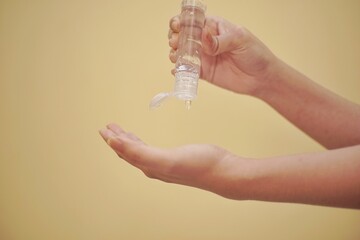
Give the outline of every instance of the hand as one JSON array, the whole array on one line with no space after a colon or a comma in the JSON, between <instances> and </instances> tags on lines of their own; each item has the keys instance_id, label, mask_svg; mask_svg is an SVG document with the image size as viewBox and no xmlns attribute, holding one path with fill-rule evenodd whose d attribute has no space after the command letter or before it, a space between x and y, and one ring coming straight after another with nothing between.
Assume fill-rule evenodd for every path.
<instances>
[{"instance_id":1,"label":"hand","mask_svg":"<svg viewBox=\"0 0 360 240\"><path fill-rule=\"evenodd\" d=\"M211 145L188 145L179 147L172 149L162 149L153 147L147 145L134 135L125 131L115 124L109 124L106 129L101 130L100 133L109 146L123 159L132 165L144 172L146 176L167 182L180 184L195 187L214 192L226 197L234 198L236 193L236 198L240 200L241 192L235 187L231 187L233 182L240 182L234 179L239 179L240 175L233 172L243 166L244 162L227 151L218 147Z\"/></svg>"},{"instance_id":2,"label":"hand","mask_svg":"<svg viewBox=\"0 0 360 240\"><path fill-rule=\"evenodd\" d=\"M278 60L266 46L245 28L233 24L219 17L207 17L202 36L203 51L201 57L202 64L200 77L212 83L221 87L238 93L251 94L258 88L260 84L264 83L273 70L277 65ZM180 24L179 15L170 20L170 28L168 36L171 49L169 56L170 60L175 63L177 59L176 51L178 47L178 41L180 29Z\"/></svg>"}]
</instances>

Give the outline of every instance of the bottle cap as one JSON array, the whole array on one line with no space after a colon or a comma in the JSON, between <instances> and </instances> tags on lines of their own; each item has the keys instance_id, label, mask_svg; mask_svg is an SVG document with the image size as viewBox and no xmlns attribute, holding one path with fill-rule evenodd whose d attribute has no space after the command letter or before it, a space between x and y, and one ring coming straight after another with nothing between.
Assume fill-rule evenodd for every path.
<instances>
[{"instance_id":1,"label":"bottle cap","mask_svg":"<svg viewBox=\"0 0 360 240\"><path fill-rule=\"evenodd\" d=\"M170 92L171 93L165 92L161 92L163 93L160 93L154 96L150 103L149 107L151 108L149 109L152 109L160 107L161 104L166 100L174 94Z\"/></svg>"}]
</instances>

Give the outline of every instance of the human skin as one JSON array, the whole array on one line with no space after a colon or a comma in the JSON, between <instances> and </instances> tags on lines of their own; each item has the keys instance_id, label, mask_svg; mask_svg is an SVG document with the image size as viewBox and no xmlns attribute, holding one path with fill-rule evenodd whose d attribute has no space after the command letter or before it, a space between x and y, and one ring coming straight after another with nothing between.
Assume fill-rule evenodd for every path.
<instances>
[{"instance_id":1,"label":"human skin","mask_svg":"<svg viewBox=\"0 0 360 240\"><path fill-rule=\"evenodd\" d=\"M252 159L238 156L218 146L204 144L187 145L169 149L158 148L146 144L137 137L115 124L110 124L99 132L109 146L122 158L145 173L148 177L207 190L228 198L240 200L255 200L298 203L351 208L360 208L360 107L320 86L279 59L258 39L244 27L238 26L218 17L207 17L202 39L203 46L201 78L211 83L234 92L259 98L268 104L304 132L330 150L314 153L310 153L261 159ZM177 42L180 29L178 16L170 20L169 43L171 49L169 57L172 62L176 61Z\"/></svg>"}]
</instances>

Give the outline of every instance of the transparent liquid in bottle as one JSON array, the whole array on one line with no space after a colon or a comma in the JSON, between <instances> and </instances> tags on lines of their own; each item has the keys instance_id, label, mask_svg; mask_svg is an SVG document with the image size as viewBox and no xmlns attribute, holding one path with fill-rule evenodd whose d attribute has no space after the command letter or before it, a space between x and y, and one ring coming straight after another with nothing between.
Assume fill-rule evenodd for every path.
<instances>
[{"instance_id":1,"label":"transparent liquid in bottle","mask_svg":"<svg viewBox=\"0 0 360 240\"><path fill-rule=\"evenodd\" d=\"M202 46L201 42L202 30L204 26L206 6L201 0L183 0L181 5L182 7L180 18L180 29L177 53L177 60L175 66L175 83L173 92L163 92L154 96L150 103L150 107L151 109L159 107L163 102L173 96L185 102L186 109L190 109L192 100L196 98L197 94L198 82L200 76L201 62L201 58L200 58Z\"/></svg>"},{"instance_id":2,"label":"transparent liquid in bottle","mask_svg":"<svg viewBox=\"0 0 360 240\"><path fill-rule=\"evenodd\" d=\"M184 0L182 3L182 12L180 18L180 30L178 54L178 58L175 67L175 79L174 96L185 101L186 107L189 109L191 105L191 101L196 98L197 94L198 80L199 80L201 64L200 56L202 47L201 42L202 28L203 30L205 19L205 6L199 1Z\"/></svg>"}]
</instances>

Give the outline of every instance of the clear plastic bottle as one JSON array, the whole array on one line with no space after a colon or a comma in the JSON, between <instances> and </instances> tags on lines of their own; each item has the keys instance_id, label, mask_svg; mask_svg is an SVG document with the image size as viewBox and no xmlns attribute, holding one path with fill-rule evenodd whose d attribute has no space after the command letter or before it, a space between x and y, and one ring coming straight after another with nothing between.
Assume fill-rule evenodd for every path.
<instances>
[{"instance_id":1,"label":"clear plastic bottle","mask_svg":"<svg viewBox=\"0 0 360 240\"><path fill-rule=\"evenodd\" d=\"M204 26L206 6L201 0L182 0L182 7L180 19L180 31L177 56L178 58L175 67L175 79L174 96L185 101L187 107L190 107L191 101L195 99L197 95L198 80L200 75L201 61L200 57L202 46L201 42L202 30Z\"/></svg>"},{"instance_id":2,"label":"clear plastic bottle","mask_svg":"<svg viewBox=\"0 0 360 240\"><path fill-rule=\"evenodd\" d=\"M175 66L175 84L173 92L157 94L152 100L150 104L150 108L154 108L160 106L162 102L166 100L169 96L174 96L179 99L185 101L186 108L189 109L191 105L191 101L195 99L197 95L198 81L200 76L201 62L200 56L202 47L201 41L202 31L204 26L206 6L201 0L183 0L181 4L180 27L180 31L177 55L177 60Z\"/></svg>"}]
</instances>

